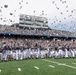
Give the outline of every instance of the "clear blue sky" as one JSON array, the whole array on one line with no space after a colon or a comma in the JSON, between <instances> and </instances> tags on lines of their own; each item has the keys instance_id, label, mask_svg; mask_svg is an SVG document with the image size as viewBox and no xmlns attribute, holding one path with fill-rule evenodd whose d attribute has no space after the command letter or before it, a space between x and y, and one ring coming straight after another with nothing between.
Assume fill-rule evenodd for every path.
<instances>
[{"instance_id":1,"label":"clear blue sky","mask_svg":"<svg viewBox=\"0 0 76 75\"><path fill-rule=\"evenodd\" d=\"M19 21L19 16L20 12L22 14L33 15L47 17L48 19L49 24L48 22L49 27L53 28L54 29L67 30L72 31L76 31L76 0L0 0L0 24L5 24L10 25L14 23L18 23ZM5 5L8 5L8 7L5 7Z\"/></svg>"}]
</instances>

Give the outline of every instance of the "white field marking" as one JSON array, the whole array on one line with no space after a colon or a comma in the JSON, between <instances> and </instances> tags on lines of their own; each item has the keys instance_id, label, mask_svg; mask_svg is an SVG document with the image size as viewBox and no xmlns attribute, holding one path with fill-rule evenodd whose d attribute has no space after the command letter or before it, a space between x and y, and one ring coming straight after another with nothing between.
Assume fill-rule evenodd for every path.
<instances>
[{"instance_id":1,"label":"white field marking","mask_svg":"<svg viewBox=\"0 0 76 75\"><path fill-rule=\"evenodd\" d=\"M2 70L0 68L0 74Z\"/></svg>"},{"instance_id":2,"label":"white field marking","mask_svg":"<svg viewBox=\"0 0 76 75\"><path fill-rule=\"evenodd\" d=\"M68 67L75 69L76 69L76 67L65 64L61 63L48 60L44 59L40 59L48 62L54 63L58 65L60 65Z\"/></svg>"},{"instance_id":3,"label":"white field marking","mask_svg":"<svg viewBox=\"0 0 76 75\"><path fill-rule=\"evenodd\" d=\"M50 62L54 63L58 65L61 64L61 63L48 60L44 59L40 59L48 62Z\"/></svg>"},{"instance_id":4,"label":"white field marking","mask_svg":"<svg viewBox=\"0 0 76 75\"><path fill-rule=\"evenodd\" d=\"M21 71L21 68L18 68L18 71Z\"/></svg>"},{"instance_id":5,"label":"white field marking","mask_svg":"<svg viewBox=\"0 0 76 75\"><path fill-rule=\"evenodd\" d=\"M47 65L50 67L55 68L55 67L51 65Z\"/></svg>"},{"instance_id":6,"label":"white field marking","mask_svg":"<svg viewBox=\"0 0 76 75\"><path fill-rule=\"evenodd\" d=\"M56 64L59 65L66 65L63 63L58 63L60 64Z\"/></svg>"},{"instance_id":7,"label":"white field marking","mask_svg":"<svg viewBox=\"0 0 76 75\"><path fill-rule=\"evenodd\" d=\"M39 69L37 66L34 66L34 68Z\"/></svg>"},{"instance_id":8,"label":"white field marking","mask_svg":"<svg viewBox=\"0 0 76 75\"><path fill-rule=\"evenodd\" d=\"M72 64L76 64L76 63L72 63Z\"/></svg>"},{"instance_id":9,"label":"white field marking","mask_svg":"<svg viewBox=\"0 0 76 75\"><path fill-rule=\"evenodd\" d=\"M66 66L71 68L76 69L76 67L65 64L62 66Z\"/></svg>"}]
</instances>

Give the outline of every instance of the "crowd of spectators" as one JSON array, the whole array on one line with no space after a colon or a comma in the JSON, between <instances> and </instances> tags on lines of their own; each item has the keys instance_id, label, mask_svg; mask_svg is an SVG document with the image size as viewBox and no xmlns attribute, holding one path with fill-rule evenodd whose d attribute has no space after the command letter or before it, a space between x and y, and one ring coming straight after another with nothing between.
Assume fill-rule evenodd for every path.
<instances>
[{"instance_id":1,"label":"crowd of spectators","mask_svg":"<svg viewBox=\"0 0 76 75\"><path fill-rule=\"evenodd\" d=\"M50 36L64 36L68 37L71 36L75 36L74 33L67 31L56 30L48 29L40 29L32 28L34 29L28 28L24 28L26 27L21 28L17 27L5 26L0 26L0 32L13 32L18 34L22 33L20 34L24 34L27 35L25 34L36 35L34 34L39 35L46 35L46 34Z\"/></svg>"}]
</instances>

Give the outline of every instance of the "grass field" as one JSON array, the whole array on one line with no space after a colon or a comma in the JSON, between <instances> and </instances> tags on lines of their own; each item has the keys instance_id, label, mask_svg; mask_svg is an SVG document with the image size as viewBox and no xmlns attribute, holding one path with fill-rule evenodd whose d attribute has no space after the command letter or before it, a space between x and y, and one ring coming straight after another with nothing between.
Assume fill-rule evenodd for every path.
<instances>
[{"instance_id":1,"label":"grass field","mask_svg":"<svg viewBox=\"0 0 76 75\"><path fill-rule=\"evenodd\" d=\"M76 75L76 58L74 59L52 59L48 58L50 59L33 59L18 61L12 61L4 62L0 62L0 75Z\"/></svg>"}]
</instances>

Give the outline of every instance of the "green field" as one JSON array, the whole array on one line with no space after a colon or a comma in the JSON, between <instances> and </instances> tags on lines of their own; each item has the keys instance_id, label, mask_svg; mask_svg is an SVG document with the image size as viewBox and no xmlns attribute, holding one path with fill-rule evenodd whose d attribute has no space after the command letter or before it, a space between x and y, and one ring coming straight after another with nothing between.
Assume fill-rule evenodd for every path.
<instances>
[{"instance_id":1,"label":"green field","mask_svg":"<svg viewBox=\"0 0 76 75\"><path fill-rule=\"evenodd\" d=\"M76 75L76 58L74 59L52 59L48 58L50 59L31 59L19 61L15 61L1 62L0 60L0 75ZM18 68L22 69L19 71Z\"/></svg>"}]
</instances>

